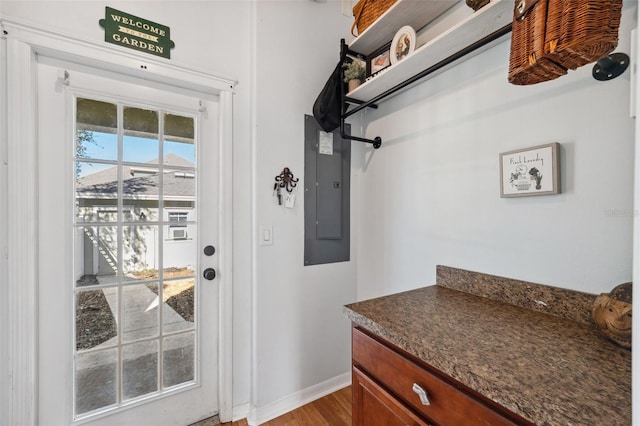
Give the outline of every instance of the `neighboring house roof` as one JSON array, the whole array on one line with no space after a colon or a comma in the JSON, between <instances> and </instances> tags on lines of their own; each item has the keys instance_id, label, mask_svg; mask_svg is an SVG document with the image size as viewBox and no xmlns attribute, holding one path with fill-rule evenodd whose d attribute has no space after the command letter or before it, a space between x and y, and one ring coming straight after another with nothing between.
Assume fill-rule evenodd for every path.
<instances>
[{"instance_id":1,"label":"neighboring house roof","mask_svg":"<svg viewBox=\"0 0 640 426\"><path fill-rule=\"evenodd\" d=\"M163 197L174 199L192 199L195 195L195 173L185 168L193 168L194 164L187 160L174 154L169 154L164 157L163 168ZM157 171L158 159L147 162L148 166L123 166L123 196L127 198L131 197L136 198L157 199L159 195L160 177ZM110 168L79 178L76 193L83 198L116 198L118 186L117 175L117 167Z\"/></svg>"}]
</instances>

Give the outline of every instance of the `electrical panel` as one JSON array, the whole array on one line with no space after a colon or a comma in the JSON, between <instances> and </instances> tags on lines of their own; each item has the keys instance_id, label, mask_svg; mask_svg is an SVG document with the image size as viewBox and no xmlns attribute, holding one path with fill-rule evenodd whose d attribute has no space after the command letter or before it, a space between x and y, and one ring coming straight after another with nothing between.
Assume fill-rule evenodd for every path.
<instances>
[{"instance_id":1,"label":"electrical panel","mask_svg":"<svg viewBox=\"0 0 640 426\"><path fill-rule=\"evenodd\" d=\"M345 261L350 260L350 183L351 141L341 137L339 129L329 132L323 131L312 115L305 115L305 155L304 186L305 242L304 265L312 265ZM350 126L345 123L345 133L350 135Z\"/></svg>"}]
</instances>

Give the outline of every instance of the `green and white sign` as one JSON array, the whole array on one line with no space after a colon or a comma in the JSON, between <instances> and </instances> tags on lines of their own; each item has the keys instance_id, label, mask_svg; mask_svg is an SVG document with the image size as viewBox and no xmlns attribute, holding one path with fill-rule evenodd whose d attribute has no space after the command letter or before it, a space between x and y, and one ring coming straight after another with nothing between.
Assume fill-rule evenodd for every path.
<instances>
[{"instance_id":1,"label":"green and white sign","mask_svg":"<svg viewBox=\"0 0 640 426\"><path fill-rule=\"evenodd\" d=\"M170 28L117 10L106 6L105 13L105 18L100 20L99 23L105 30L105 41L125 47L170 59L170 49L174 47L175 43L170 38Z\"/></svg>"}]
</instances>

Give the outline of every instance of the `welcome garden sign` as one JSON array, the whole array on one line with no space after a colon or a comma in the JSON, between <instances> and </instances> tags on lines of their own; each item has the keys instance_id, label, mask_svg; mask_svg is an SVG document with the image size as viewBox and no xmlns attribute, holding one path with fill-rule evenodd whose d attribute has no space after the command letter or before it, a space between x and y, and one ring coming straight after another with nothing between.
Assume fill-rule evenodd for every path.
<instances>
[{"instance_id":1,"label":"welcome garden sign","mask_svg":"<svg viewBox=\"0 0 640 426\"><path fill-rule=\"evenodd\" d=\"M117 10L107 6L105 9L105 18L99 20L99 24L105 29L105 42L111 43L165 58L170 59L170 49L174 47L175 43L170 39L170 28Z\"/></svg>"}]
</instances>

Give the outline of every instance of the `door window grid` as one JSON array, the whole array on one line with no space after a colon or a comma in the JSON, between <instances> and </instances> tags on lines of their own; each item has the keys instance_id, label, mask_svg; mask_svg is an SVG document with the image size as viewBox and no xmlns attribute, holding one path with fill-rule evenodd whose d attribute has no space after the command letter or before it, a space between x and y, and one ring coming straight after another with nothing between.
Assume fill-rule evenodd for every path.
<instances>
[{"instance_id":1,"label":"door window grid","mask_svg":"<svg viewBox=\"0 0 640 426\"><path fill-rule=\"evenodd\" d=\"M134 285L123 281L123 252L124 238L118 238L116 243L117 247L117 266L114 285L99 286L104 293L108 290L115 295L117 309L115 315L122 320L117 321L116 351L117 363L117 386L115 390L116 401L104 403L99 407L87 410L78 409L78 400L74 398L75 407L74 412L77 418L121 406L134 400L155 393L159 394L166 393L166 388L185 384L178 378L164 376L171 372L162 365L176 362L167 356L165 338L172 337L166 342L177 342L181 335L194 343L190 362L195 362L195 336L192 331L186 333L182 330L175 331L163 330L165 309L158 309L158 319L159 335L155 337L142 337L123 343L123 324L122 317L125 311L123 293L141 283L148 286L151 281L143 279ZM124 133L122 123L124 104L118 103L117 108L118 124L117 128L118 140L118 152L117 161L107 160L98 161L98 163L115 167L117 171L117 204L116 221L110 225L124 231L138 220L146 220L147 216L144 212L132 214L132 208L124 205L123 192L123 145ZM126 362L134 347L154 347L154 341L157 348L155 352L156 366L156 384L145 389L132 392L128 385L130 373L140 370L126 366ZM163 208L163 161L158 161L157 167L158 207L157 220L149 222L157 228L158 241L163 241L163 231L164 225L187 222L183 215L175 215L167 221L161 221ZM160 284L155 286L158 300L163 300L164 259L162 243L157 243L157 278ZM82 360L93 353L98 354L102 353L113 357L114 353L101 347L87 350L76 348L75 365L81 364ZM163 120L166 115L158 111L158 158L164 158L163 151ZM186 176L195 177L195 168L180 166L181 173ZM76 229L85 229L85 216L76 215ZM76 171L79 164L92 162L95 160L86 160L84 156L76 155ZM185 383L193 383L196 378L196 368L194 364L191 379ZM196 284L193 271L185 277L191 279L193 288ZM102 209L103 214L113 215L113 209ZM77 386L77 371L75 368L76 376L74 383L74 393L78 393ZM76 298L84 293L76 286ZM94 228L98 230L108 227L98 225ZM178 282L167 275L168 281ZM78 340L78 330L76 330L76 340ZM193 117L190 123L195 123ZM142 169L144 164L138 164ZM118 236L123 232L117 231ZM153 175L148 172L147 177ZM191 143L196 143L193 138Z\"/></svg>"}]
</instances>

